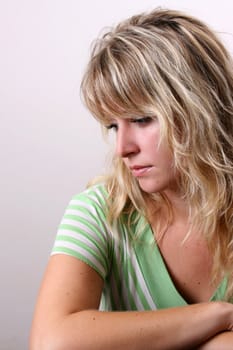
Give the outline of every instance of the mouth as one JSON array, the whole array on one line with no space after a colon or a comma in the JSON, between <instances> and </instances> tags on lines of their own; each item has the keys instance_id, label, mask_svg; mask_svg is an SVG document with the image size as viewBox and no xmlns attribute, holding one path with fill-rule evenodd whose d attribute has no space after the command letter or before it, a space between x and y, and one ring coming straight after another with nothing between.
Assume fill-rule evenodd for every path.
<instances>
[{"instance_id":1,"label":"mouth","mask_svg":"<svg viewBox=\"0 0 233 350\"><path fill-rule=\"evenodd\" d=\"M134 166L130 167L131 172L134 177L142 177L146 175L152 168L152 166Z\"/></svg>"}]
</instances>

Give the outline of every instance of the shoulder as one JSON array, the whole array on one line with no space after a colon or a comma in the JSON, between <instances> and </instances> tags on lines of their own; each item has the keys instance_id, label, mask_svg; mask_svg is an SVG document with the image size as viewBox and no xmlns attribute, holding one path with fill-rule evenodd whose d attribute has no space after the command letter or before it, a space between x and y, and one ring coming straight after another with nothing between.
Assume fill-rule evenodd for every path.
<instances>
[{"instance_id":1,"label":"shoulder","mask_svg":"<svg viewBox=\"0 0 233 350\"><path fill-rule=\"evenodd\" d=\"M77 194L72 197L72 200L81 200L89 202L89 201L98 203L102 203L106 201L107 197L107 192L106 187L104 183L98 183L100 184L93 185L87 188L81 192Z\"/></svg>"},{"instance_id":2,"label":"shoulder","mask_svg":"<svg viewBox=\"0 0 233 350\"><path fill-rule=\"evenodd\" d=\"M90 187L79 193L73 196L69 204L69 207L78 207L84 210L84 211L87 210L92 212L96 211L100 212L105 213L107 208L107 196L108 196L106 188L104 184L105 183L101 183Z\"/></svg>"},{"instance_id":3,"label":"shoulder","mask_svg":"<svg viewBox=\"0 0 233 350\"><path fill-rule=\"evenodd\" d=\"M108 194L104 183L100 183L89 187L83 191L73 196L70 201L66 209L62 220L59 229L70 229L81 232L82 235L85 231L87 235L92 236L106 237L109 236L108 240L112 235L112 231L107 219L107 202Z\"/></svg>"},{"instance_id":4,"label":"shoulder","mask_svg":"<svg viewBox=\"0 0 233 350\"><path fill-rule=\"evenodd\" d=\"M77 258L90 266L99 273L104 279L110 269L108 260L109 252L112 246L112 234L107 222L105 214L107 192L104 185L95 185L72 197L66 209L58 229L51 255L60 254L66 254Z\"/></svg>"}]
</instances>

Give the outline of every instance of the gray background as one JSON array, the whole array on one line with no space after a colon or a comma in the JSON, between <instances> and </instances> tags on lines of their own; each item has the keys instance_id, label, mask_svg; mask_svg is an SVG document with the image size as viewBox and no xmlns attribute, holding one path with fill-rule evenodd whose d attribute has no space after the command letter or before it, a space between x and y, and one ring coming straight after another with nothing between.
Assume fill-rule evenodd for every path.
<instances>
[{"instance_id":1,"label":"gray background","mask_svg":"<svg viewBox=\"0 0 233 350\"><path fill-rule=\"evenodd\" d=\"M28 337L34 305L39 286L55 236L56 230L70 197L84 188L88 180L104 170L107 146L103 141L98 126L83 106L79 97L79 87L81 78L88 56L91 43L105 26L110 26L129 15L158 6L163 6L187 11L202 18L218 31L222 32L222 37L228 47L233 51L233 25L232 21L233 3L229 1L197 1L102 0L87 0L83 1L73 0L0 0L0 160L1 164L0 189L0 225L1 243L0 266L1 287L0 310L0 350L24 350L28 348Z\"/></svg>"}]
</instances>

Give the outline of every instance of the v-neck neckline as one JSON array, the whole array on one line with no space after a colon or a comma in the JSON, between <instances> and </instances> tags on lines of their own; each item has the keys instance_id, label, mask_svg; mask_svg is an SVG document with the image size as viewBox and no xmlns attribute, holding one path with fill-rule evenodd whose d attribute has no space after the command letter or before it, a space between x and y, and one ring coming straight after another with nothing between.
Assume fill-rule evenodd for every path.
<instances>
[{"instance_id":1,"label":"v-neck neckline","mask_svg":"<svg viewBox=\"0 0 233 350\"><path fill-rule=\"evenodd\" d=\"M157 308L164 308L188 305L188 303L177 289L170 275L156 241L155 241L152 229L149 223L142 217L137 224L144 228L141 234L141 239L135 241L134 247L138 262L140 265L146 283ZM227 278L224 278L209 300L210 301L223 300L227 285Z\"/></svg>"}]
</instances>

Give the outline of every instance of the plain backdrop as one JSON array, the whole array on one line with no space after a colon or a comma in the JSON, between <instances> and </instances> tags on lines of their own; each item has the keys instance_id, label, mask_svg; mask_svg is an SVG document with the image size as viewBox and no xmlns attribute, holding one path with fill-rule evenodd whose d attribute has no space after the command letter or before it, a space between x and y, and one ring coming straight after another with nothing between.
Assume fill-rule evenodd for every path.
<instances>
[{"instance_id":1,"label":"plain backdrop","mask_svg":"<svg viewBox=\"0 0 233 350\"><path fill-rule=\"evenodd\" d=\"M159 6L180 9L197 16L207 22L214 29L219 32L227 46L233 53L233 4L231 0L227 1L199 0L194 1L104 0L6 0L0 0L0 167L0 233L1 237L0 270L0 350L28 350L28 337L36 296L55 236L57 228L66 206L72 195L84 189L88 180L104 171L107 147L101 136L99 127L80 101L79 88L82 75L89 56L91 43L99 34L104 27L113 25L130 15Z\"/></svg>"}]
</instances>

